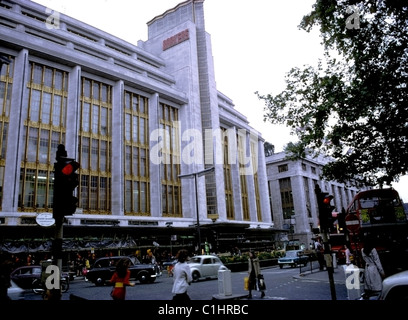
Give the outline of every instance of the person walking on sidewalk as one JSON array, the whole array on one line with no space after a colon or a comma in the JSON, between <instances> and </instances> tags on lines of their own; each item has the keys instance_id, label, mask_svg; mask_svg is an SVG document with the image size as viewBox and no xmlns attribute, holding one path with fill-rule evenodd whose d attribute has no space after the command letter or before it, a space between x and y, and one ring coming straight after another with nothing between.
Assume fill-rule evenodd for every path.
<instances>
[{"instance_id":1,"label":"person walking on sidewalk","mask_svg":"<svg viewBox=\"0 0 408 320\"><path fill-rule=\"evenodd\" d=\"M174 293L173 300L178 301L187 301L191 300L190 296L188 295L187 290L193 279L192 278L190 267L187 262L188 255L188 251L186 249L182 249L178 251L178 252L176 257L178 261L174 267L173 270L174 277L173 282L172 293Z\"/></svg>"},{"instance_id":2,"label":"person walking on sidewalk","mask_svg":"<svg viewBox=\"0 0 408 320\"><path fill-rule=\"evenodd\" d=\"M249 280L248 289L249 293L248 295L248 299L252 299L252 290L256 290L257 288L257 282L261 274L260 267L259 259L256 256L255 252L251 251L249 253L248 264L248 268ZM261 292L261 297L262 299L265 295L265 294L264 290L260 290Z\"/></svg>"},{"instance_id":3,"label":"person walking on sidewalk","mask_svg":"<svg viewBox=\"0 0 408 320\"><path fill-rule=\"evenodd\" d=\"M378 253L375 248L372 239L367 239L364 243L364 247L361 251L362 257L365 263L364 270L364 294L368 297L372 295L376 294L382 291L382 281L385 277L385 273L380 260Z\"/></svg>"}]
</instances>

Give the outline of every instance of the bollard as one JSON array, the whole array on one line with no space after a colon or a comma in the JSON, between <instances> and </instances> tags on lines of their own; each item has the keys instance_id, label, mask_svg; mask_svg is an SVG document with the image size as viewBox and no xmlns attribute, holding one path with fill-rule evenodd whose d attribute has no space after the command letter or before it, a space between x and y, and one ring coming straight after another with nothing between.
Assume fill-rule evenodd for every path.
<instances>
[{"instance_id":1,"label":"bollard","mask_svg":"<svg viewBox=\"0 0 408 320\"><path fill-rule=\"evenodd\" d=\"M228 270L219 270L218 273L218 281L219 295L222 296L232 296L232 292L231 271L227 269Z\"/></svg>"}]
</instances>

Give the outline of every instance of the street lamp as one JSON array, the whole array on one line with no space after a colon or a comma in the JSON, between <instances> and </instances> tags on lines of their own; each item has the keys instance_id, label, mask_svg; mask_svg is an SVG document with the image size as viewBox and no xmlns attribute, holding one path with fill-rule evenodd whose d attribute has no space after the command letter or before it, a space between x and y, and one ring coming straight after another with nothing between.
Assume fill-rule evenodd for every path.
<instances>
[{"instance_id":1,"label":"street lamp","mask_svg":"<svg viewBox=\"0 0 408 320\"><path fill-rule=\"evenodd\" d=\"M194 178L195 180L195 190L196 210L197 228L198 242L198 250L200 255L201 253L201 239L200 228L199 215L198 194L197 178L206 174L214 171L215 167L211 167L194 173L179 175L177 176L181 179L186 178Z\"/></svg>"}]
</instances>

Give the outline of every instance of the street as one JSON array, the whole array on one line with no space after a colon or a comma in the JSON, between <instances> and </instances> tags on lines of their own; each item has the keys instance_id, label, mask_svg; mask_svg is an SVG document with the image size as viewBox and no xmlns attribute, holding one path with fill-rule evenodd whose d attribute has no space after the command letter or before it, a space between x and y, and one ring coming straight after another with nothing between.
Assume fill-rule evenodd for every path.
<instances>
[{"instance_id":1,"label":"street","mask_svg":"<svg viewBox=\"0 0 408 320\"><path fill-rule=\"evenodd\" d=\"M280 269L276 266L262 269L266 284L266 295L262 300L332 300L327 272L324 271L319 274L320 278L319 280L299 276L300 273L310 272L310 267L300 269L287 267ZM161 277L157 278L155 282L151 284L141 284L137 282L134 287L128 287L127 292L127 300L171 300L173 296L171 292L173 282L173 278L168 276L165 270ZM80 277L70 283L70 287L67 293L63 293L62 300L68 300L76 298L90 300L111 300L110 294L111 286L102 286L98 287ZM193 282L189 288L188 293L192 300L211 300L214 298L220 298L219 280L218 279ZM231 297L225 296L226 300L233 298L244 300L248 292L244 290L244 278L248 273L243 271L241 272L231 272L231 288L232 293ZM346 287L344 283L336 283L336 300L348 300ZM41 296L28 292L24 296L24 300L41 300ZM261 300L260 296L260 292L253 292L253 300ZM316 264L313 267L313 273L319 272ZM335 272L342 272L340 269Z\"/></svg>"}]
</instances>

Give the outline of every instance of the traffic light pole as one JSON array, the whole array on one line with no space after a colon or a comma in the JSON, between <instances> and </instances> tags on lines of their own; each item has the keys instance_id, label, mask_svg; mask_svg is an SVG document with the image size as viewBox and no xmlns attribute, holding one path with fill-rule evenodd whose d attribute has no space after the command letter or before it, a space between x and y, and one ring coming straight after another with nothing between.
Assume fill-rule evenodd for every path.
<instances>
[{"instance_id":1,"label":"traffic light pole","mask_svg":"<svg viewBox=\"0 0 408 320\"><path fill-rule=\"evenodd\" d=\"M333 197L321 191L320 187L317 183L315 187L315 192L318 203L319 215L321 235L323 242L324 253L324 257L326 265L326 269L328 273L331 294L332 300L337 300L336 295L333 272L334 273L333 259L331 254L331 250L329 234L329 221L331 221L331 216L329 220L328 215L331 215L332 208L331 210L330 202ZM324 199L329 199L328 204Z\"/></svg>"},{"instance_id":2,"label":"traffic light pole","mask_svg":"<svg viewBox=\"0 0 408 320\"><path fill-rule=\"evenodd\" d=\"M57 278L58 284L60 283L62 268L62 253L63 231L63 225L64 217L75 212L78 199L73 194L74 190L78 185L78 175L75 171L79 168L79 164L73 159L67 157L67 153L64 145L60 144L57 149L56 156L57 161L54 165L54 179L53 202L53 217L55 221L55 237L52 246L52 264L57 267L58 273L53 276ZM51 300L61 300L61 290L60 285L54 285L52 289L47 289L46 299Z\"/></svg>"},{"instance_id":3,"label":"traffic light pole","mask_svg":"<svg viewBox=\"0 0 408 320\"><path fill-rule=\"evenodd\" d=\"M337 300L335 287L334 278L334 272L333 259L331 253L331 247L329 241L329 237L327 232L322 232L321 235L322 235L324 251L324 257L326 265L326 269L328 273L329 281L330 285L330 289L332 300Z\"/></svg>"}]
</instances>

